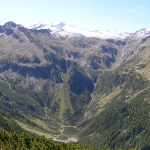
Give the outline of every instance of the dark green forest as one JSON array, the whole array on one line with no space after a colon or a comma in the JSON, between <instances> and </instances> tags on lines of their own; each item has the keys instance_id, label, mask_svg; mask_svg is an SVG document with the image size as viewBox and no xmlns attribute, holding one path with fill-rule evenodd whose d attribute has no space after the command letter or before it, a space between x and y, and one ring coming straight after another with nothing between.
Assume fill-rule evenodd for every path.
<instances>
[{"instance_id":1,"label":"dark green forest","mask_svg":"<svg viewBox=\"0 0 150 150\"><path fill-rule=\"evenodd\" d=\"M150 111L149 99L150 95L150 90L148 82L143 79L140 74L136 74L133 72L129 74L128 73L124 73L118 74L119 69L113 72L106 72L102 75L98 85L96 88L96 92L101 93L105 93L109 94L116 87L120 86L120 92L116 96L112 98L112 102L105 105L106 109L94 118L87 120L79 126L84 129L80 134L80 141L89 145L94 145L95 147L99 147L102 145L116 149L119 147L124 147L122 148L129 149L130 147L134 147L138 149L146 150L150 150L150 119L149 115Z\"/></svg>"},{"instance_id":2,"label":"dark green forest","mask_svg":"<svg viewBox=\"0 0 150 150\"><path fill-rule=\"evenodd\" d=\"M79 144L70 144L54 142L52 139L47 139L43 136L30 136L23 132L19 134L13 131L10 131L9 133L2 130L0 130L0 149L3 150L110 150L112 149L103 147L98 149L92 148L90 148L86 146ZM118 148L118 150L124 150L126 149ZM136 150L133 148L129 148L129 150Z\"/></svg>"}]
</instances>

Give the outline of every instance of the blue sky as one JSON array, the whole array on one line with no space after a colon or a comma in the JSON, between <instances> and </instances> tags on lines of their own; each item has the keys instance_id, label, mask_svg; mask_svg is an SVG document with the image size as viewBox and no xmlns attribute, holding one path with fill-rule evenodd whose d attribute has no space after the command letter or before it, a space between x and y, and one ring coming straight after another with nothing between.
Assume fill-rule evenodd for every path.
<instances>
[{"instance_id":1,"label":"blue sky","mask_svg":"<svg viewBox=\"0 0 150 150\"><path fill-rule=\"evenodd\" d=\"M91 30L106 30L122 32L134 32L137 30L144 28L150 28L150 0L0 0L0 26L9 21L13 21L16 23L21 24L27 27L42 21L51 22L57 22L61 21L66 23L72 25L86 29Z\"/></svg>"}]
</instances>

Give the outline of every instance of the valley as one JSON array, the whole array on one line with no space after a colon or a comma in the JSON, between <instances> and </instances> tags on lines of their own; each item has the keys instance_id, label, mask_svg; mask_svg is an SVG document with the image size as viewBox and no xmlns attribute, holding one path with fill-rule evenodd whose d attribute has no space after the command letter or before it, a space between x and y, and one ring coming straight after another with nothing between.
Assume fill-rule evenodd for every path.
<instances>
[{"instance_id":1,"label":"valley","mask_svg":"<svg viewBox=\"0 0 150 150\"><path fill-rule=\"evenodd\" d=\"M122 33L99 32L97 37L94 33L82 31L81 33L76 32L75 27L69 27L64 24L53 25L46 27L42 24L39 28L35 26L28 28L13 22L8 22L0 28L0 116L7 118L14 126L20 130L24 130L32 134L43 135L56 141L69 143L76 142L84 144L88 146L98 148L104 146L115 149L120 147L125 148L135 147L144 150L150 148L149 142L150 138L150 96L149 92L150 86L150 60L150 31L147 29L142 29L134 33L126 34ZM5 126L0 124L0 128L9 131L10 127L5 128Z\"/></svg>"}]
</instances>

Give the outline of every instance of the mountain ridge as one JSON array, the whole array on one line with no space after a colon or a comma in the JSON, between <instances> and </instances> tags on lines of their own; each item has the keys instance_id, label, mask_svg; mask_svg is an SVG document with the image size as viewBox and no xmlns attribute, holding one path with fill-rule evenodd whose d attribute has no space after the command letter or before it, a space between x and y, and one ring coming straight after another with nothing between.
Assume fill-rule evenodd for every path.
<instances>
[{"instance_id":1,"label":"mountain ridge","mask_svg":"<svg viewBox=\"0 0 150 150\"><path fill-rule=\"evenodd\" d=\"M41 23L35 24L29 27L29 29L34 29L38 30L43 29L49 29L52 33L53 35L60 36L70 37L75 36L80 36L82 35L86 37L94 37L106 39L109 38L118 38L123 39L127 37L128 35L127 33L123 33L113 32L107 31L109 30L101 31L99 30L91 31L84 29L80 28L70 25L68 25L62 22L56 23L55 24L51 23L39 22Z\"/></svg>"},{"instance_id":2,"label":"mountain ridge","mask_svg":"<svg viewBox=\"0 0 150 150\"><path fill-rule=\"evenodd\" d=\"M128 33L126 32L120 33L116 31L117 32L114 32L106 30L98 30L92 31L85 29L76 27L72 25L69 25L63 22L51 23L43 22L39 22L39 23L32 25L26 28L36 30L48 30L47 34L48 33L49 33L54 36L59 37L83 37L81 36L90 37L94 37L102 39L118 39L122 40L128 38L143 38L149 36L150 36L150 28L145 28L138 30L133 33ZM14 23L13 21L9 21L2 26L4 27L23 27L22 25Z\"/></svg>"}]
</instances>

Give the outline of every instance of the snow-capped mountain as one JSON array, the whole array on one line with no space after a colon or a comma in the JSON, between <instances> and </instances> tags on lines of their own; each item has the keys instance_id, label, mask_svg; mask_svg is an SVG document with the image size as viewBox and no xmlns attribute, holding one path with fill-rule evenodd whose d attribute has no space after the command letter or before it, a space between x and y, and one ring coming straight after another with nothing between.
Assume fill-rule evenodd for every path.
<instances>
[{"instance_id":1,"label":"snow-capped mountain","mask_svg":"<svg viewBox=\"0 0 150 150\"><path fill-rule=\"evenodd\" d=\"M150 28L144 28L140 30L139 30L132 34L132 37L137 38L143 38L149 36L150 36Z\"/></svg>"},{"instance_id":2,"label":"snow-capped mountain","mask_svg":"<svg viewBox=\"0 0 150 150\"><path fill-rule=\"evenodd\" d=\"M52 35L59 36L70 37L77 36L94 37L105 39L111 38L116 39L124 39L130 35L128 33L124 33L112 32L107 30L103 31L99 30L91 31L84 29L80 28L70 25L68 25L62 22L56 23L55 24L51 23L39 22L41 23L35 24L29 27L29 29L34 29L38 30L43 29L49 29Z\"/></svg>"}]
</instances>

